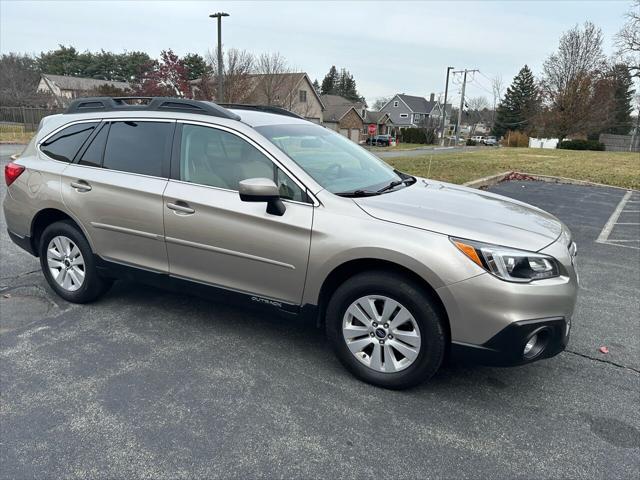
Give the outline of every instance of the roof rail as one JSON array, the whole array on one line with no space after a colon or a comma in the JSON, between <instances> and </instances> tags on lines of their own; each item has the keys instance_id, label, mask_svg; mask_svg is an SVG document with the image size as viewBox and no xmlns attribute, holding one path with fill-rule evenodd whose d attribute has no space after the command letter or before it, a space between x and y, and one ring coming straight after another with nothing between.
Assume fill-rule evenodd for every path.
<instances>
[{"instance_id":1,"label":"roof rail","mask_svg":"<svg viewBox=\"0 0 640 480\"><path fill-rule=\"evenodd\" d=\"M305 118L301 116L284 108L280 107L267 105L245 104L221 103L217 105L219 105L226 108L242 110L251 110L277 114L296 118L301 119Z\"/></svg>"},{"instance_id":2,"label":"roof rail","mask_svg":"<svg viewBox=\"0 0 640 480\"><path fill-rule=\"evenodd\" d=\"M64 114L80 113L102 111L168 111L200 114L236 120L241 120L238 115L212 102L168 97L87 97L77 99L72 101L64 112Z\"/></svg>"}]
</instances>

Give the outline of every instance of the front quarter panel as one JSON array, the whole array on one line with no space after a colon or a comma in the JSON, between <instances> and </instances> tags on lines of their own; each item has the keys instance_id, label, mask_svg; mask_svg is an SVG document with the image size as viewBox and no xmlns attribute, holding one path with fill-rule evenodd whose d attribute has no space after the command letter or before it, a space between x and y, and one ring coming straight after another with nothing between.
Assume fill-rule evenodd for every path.
<instances>
[{"instance_id":1,"label":"front quarter panel","mask_svg":"<svg viewBox=\"0 0 640 480\"><path fill-rule=\"evenodd\" d=\"M482 274L484 271L464 257L449 240L448 236L376 219L365 213L350 199L339 197L324 191L319 194L321 206L317 208L314 218L307 285L302 303L317 304L322 284L332 271L341 265L352 260L371 259L394 263L412 271L427 281L434 289Z\"/></svg>"}]
</instances>

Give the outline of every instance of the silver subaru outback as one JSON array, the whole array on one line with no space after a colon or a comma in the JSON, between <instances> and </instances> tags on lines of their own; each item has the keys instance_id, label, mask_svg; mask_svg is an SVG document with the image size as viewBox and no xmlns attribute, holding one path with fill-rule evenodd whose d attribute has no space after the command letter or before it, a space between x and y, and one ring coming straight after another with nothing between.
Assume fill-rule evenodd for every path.
<instances>
[{"instance_id":1,"label":"silver subaru outback","mask_svg":"<svg viewBox=\"0 0 640 480\"><path fill-rule=\"evenodd\" d=\"M40 260L43 273L53 291L70 302L90 302L104 294L118 277L131 276L176 287L187 286L189 291L312 319L325 330L340 361L358 378L386 388L406 388L430 378L448 356L494 365L518 365L554 356L567 346L577 292L576 247L567 228L555 217L533 206L497 195L406 174L396 170L341 135L275 107L233 106L169 98L131 99L100 97L74 100L65 113L44 118L37 133L20 157L4 168L8 191L3 205L11 239Z\"/></svg>"}]
</instances>

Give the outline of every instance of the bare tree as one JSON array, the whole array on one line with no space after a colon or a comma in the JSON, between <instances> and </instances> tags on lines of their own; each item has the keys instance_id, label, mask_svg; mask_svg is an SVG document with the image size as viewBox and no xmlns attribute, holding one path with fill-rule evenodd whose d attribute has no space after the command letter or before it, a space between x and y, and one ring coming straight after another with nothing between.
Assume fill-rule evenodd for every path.
<instances>
[{"instance_id":1,"label":"bare tree","mask_svg":"<svg viewBox=\"0 0 640 480\"><path fill-rule=\"evenodd\" d=\"M478 124L482 119L482 110L486 111L488 109L489 103L485 96L480 96L478 97L473 97L466 100L466 104L468 108L468 117L471 123L471 134L475 133Z\"/></svg>"},{"instance_id":2,"label":"bare tree","mask_svg":"<svg viewBox=\"0 0 640 480\"><path fill-rule=\"evenodd\" d=\"M260 95L267 105L276 105L281 106L286 101L285 94L291 91L288 85L291 81L288 75L283 75L291 72L285 58L278 52L272 53L263 53L258 57L256 67L256 73L263 76L260 80L258 87Z\"/></svg>"},{"instance_id":3,"label":"bare tree","mask_svg":"<svg viewBox=\"0 0 640 480\"><path fill-rule=\"evenodd\" d=\"M14 106L43 105L51 102L51 96L37 92L37 87L40 80L40 75L37 68L36 60L30 56L13 53L3 54L0 58L0 105L5 106Z\"/></svg>"},{"instance_id":4,"label":"bare tree","mask_svg":"<svg viewBox=\"0 0 640 480\"><path fill-rule=\"evenodd\" d=\"M504 82L502 77L499 73L491 79L491 84L493 99L492 120L492 124L495 123L495 114L497 106L500 101L502 97L502 92L504 88Z\"/></svg>"},{"instance_id":5,"label":"bare tree","mask_svg":"<svg viewBox=\"0 0 640 480\"><path fill-rule=\"evenodd\" d=\"M592 99L597 81L607 67L602 50L603 37L602 31L590 22L585 22L583 30L577 25L562 35L557 52L553 54L544 62L542 87L547 109L547 128L561 140L568 135L585 132L593 128L594 116Z\"/></svg>"},{"instance_id":6,"label":"bare tree","mask_svg":"<svg viewBox=\"0 0 640 480\"><path fill-rule=\"evenodd\" d=\"M626 15L627 21L620 31L616 34L615 41L618 55L627 66L631 75L636 78L640 78L640 0L633 0L631 9Z\"/></svg>"},{"instance_id":7,"label":"bare tree","mask_svg":"<svg viewBox=\"0 0 640 480\"><path fill-rule=\"evenodd\" d=\"M378 97L374 102L372 105L372 110L376 111L380 111L391 99L391 97Z\"/></svg>"},{"instance_id":8,"label":"bare tree","mask_svg":"<svg viewBox=\"0 0 640 480\"><path fill-rule=\"evenodd\" d=\"M223 80L225 87L224 91L225 95L224 102L229 103L245 103L249 97L253 89L253 82L252 75L254 72L256 64L256 60L254 55L248 51L232 48L223 52ZM218 65L217 64L217 53L209 51L206 57L213 73L209 81L215 84L217 80ZM208 90L213 93L213 88Z\"/></svg>"}]
</instances>

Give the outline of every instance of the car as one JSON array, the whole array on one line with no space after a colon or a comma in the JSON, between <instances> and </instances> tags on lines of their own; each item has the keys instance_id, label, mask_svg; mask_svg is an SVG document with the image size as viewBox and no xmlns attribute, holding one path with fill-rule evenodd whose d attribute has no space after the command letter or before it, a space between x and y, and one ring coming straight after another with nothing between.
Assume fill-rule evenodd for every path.
<instances>
[{"instance_id":1,"label":"car","mask_svg":"<svg viewBox=\"0 0 640 480\"><path fill-rule=\"evenodd\" d=\"M369 145L386 146L390 146L390 145L394 140L391 135L385 134L381 135L377 135L373 137L370 137L366 139L366 144Z\"/></svg>"},{"instance_id":2,"label":"car","mask_svg":"<svg viewBox=\"0 0 640 480\"><path fill-rule=\"evenodd\" d=\"M498 144L497 140L495 136L486 136L483 142L484 145L490 146L494 146Z\"/></svg>"},{"instance_id":3,"label":"car","mask_svg":"<svg viewBox=\"0 0 640 480\"><path fill-rule=\"evenodd\" d=\"M222 107L211 102L166 98L137 99L98 97L73 100L64 113L46 117L20 157L5 166L7 190L3 206L10 239L39 259L44 277L53 291L68 302L83 303L98 300L119 277L134 278L182 291L277 312L284 317L311 320L325 332L339 360L356 378L393 390L415 386L433 376L446 358L491 365L520 365L555 356L567 346L578 287L575 265L576 246L567 227L558 219L540 209L506 197L403 173L343 136L276 107L246 106Z\"/></svg>"},{"instance_id":4,"label":"car","mask_svg":"<svg viewBox=\"0 0 640 480\"><path fill-rule=\"evenodd\" d=\"M477 144L483 144L484 140L485 137L481 136L473 136L469 139L471 140Z\"/></svg>"}]
</instances>

